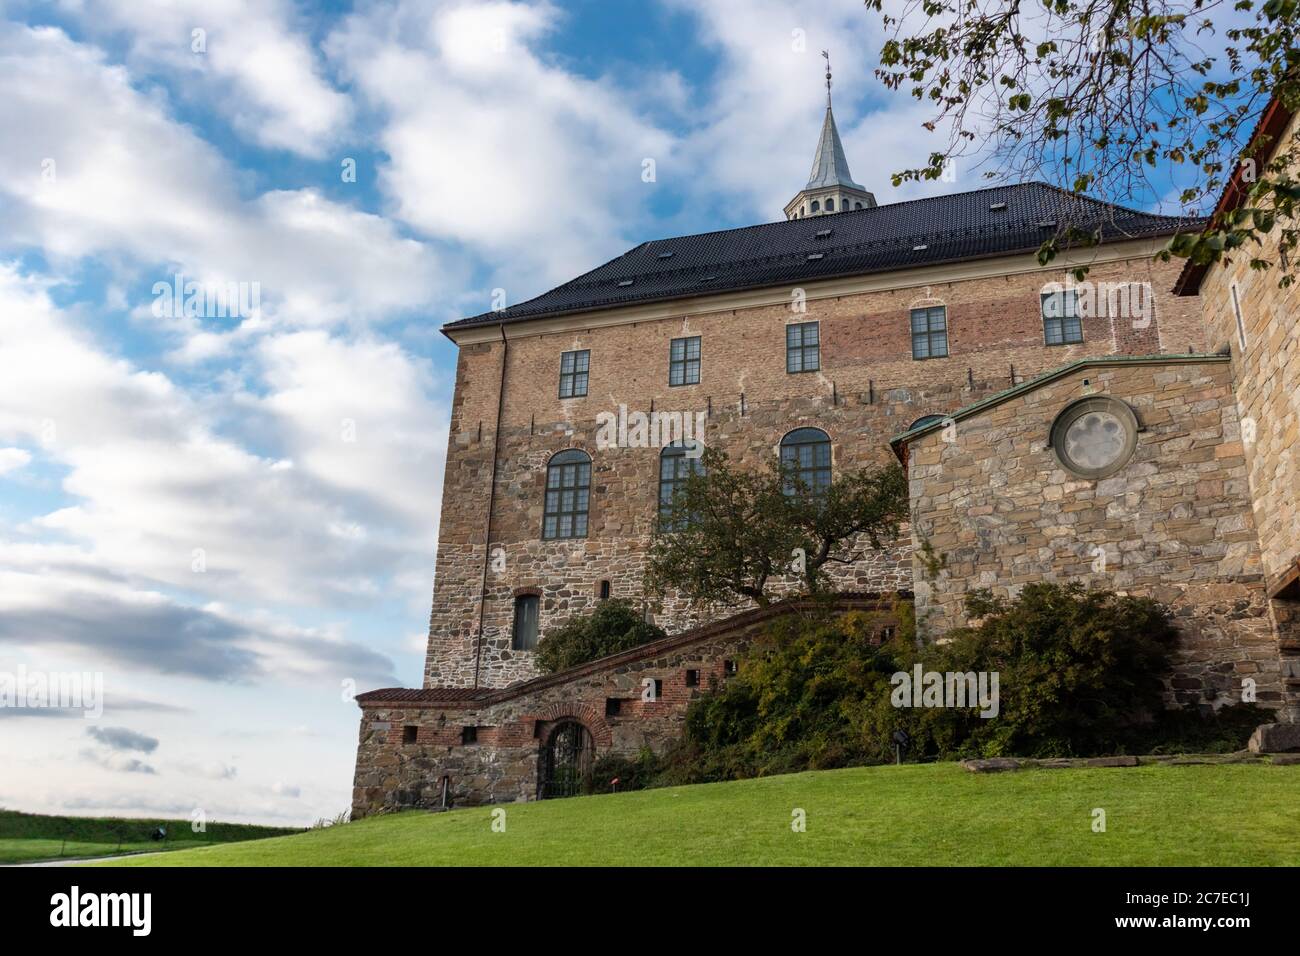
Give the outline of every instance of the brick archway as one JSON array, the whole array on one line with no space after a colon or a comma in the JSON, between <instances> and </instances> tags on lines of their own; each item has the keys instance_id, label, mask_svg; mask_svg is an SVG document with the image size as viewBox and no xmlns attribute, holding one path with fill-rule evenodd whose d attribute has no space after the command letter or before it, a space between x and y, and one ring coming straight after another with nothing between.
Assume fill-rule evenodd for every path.
<instances>
[{"instance_id":1,"label":"brick archway","mask_svg":"<svg viewBox=\"0 0 1300 956\"><path fill-rule=\"evenodd\" d=\"M553 723L563 720L574 720L586 726L592 736L593 741L598 748L605 749L612 745L612 729L598 708L590 704L575 703L571 704L562 703L550 705L536 714L534 719L538 722Z\"/></svg>"}]
</instances>

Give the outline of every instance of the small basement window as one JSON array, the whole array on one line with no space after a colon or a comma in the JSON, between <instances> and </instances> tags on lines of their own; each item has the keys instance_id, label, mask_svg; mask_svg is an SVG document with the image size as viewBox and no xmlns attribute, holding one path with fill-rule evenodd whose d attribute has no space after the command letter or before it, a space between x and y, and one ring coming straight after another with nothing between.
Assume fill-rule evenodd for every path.
<instances>
[{"instance_id":1,"label":"small basement window","mask_svg":"<svg viewBox=\"0 0 1300 956\"><path fill-rule=\"evenodd\" d=\"M462 728L461 741L462 745L469 745L477 743L477 732L478 728L475 726L466 726Z\"/></svg>"},{"instance_id":2,"label":"small basement window","mask_svg":"<svg viewBox=\"0 0 1300 956\"><path fill-rule=\"evenodd\" d=\"M414 725L407 725L403 727L403 735L402 740L403 744L413 744L417 742L418 730L418 726Z\"/></svg>"},{"instance_id":3,"label":"small basement window","mask_svg":"<svg viewBox=\"0 0 1300 956\"><path fill-rule=\"evenodd\" d=\"M685 672L685 686L690 687L695 687L699 686L700 671L697 669L687 669Z\"/></svg>"},{"instance_id":4,"label":"small basement window","mask_svg":"<svg viewBox=\"0 0 1300 956\"><path fill-rule=\"evenodd\" d=\"M619 715L621 710L622 699L614 698L607 698L605 705L605 716L610 717Z\"/></svg>"}]
</instances>

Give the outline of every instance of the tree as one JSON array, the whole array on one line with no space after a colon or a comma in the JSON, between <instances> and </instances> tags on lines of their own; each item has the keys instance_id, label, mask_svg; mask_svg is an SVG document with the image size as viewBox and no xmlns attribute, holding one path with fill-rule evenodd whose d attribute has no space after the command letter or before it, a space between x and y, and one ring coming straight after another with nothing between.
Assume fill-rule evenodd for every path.
<instances>
[{"instance_id":1,"label":"tree","mask_svg":"<svg viewBox=\"0 0 1300 956\"><path fill-rule=\"evenodd\" d=\"M876 74L889 89L906 89L935 108L925 128L946 130L947 142L922 165L894 173L894 182L940 178L947 162L961 156L1023 179L1043 175L1081 197L1151 206L1165 197L1172 174L1184 212L1211 207L1240 167L1241 204L1212 216L1203 228L1175 236L1160 254L1209 264L1279 229L1281 286L1294 281L1288 257L1300 237L1296 222L1300 144L1250 140L1262 113L1275 97L1290 111L1300 107L1300 4L1295 0L1052 0L1026 7L1018 0L906 0L897 16L884 11L884 0L865 0L867 7L882 13L887 35ZM1097 225L1064 222L1039 250L1040 263L1050 262L1063 247L1100 242ZM1273 264L1254 251L1250 262L1255 269ZM1279 147L1271 163L1262 161L1266 148Z\"/></svg>"},{"instance_id":2,"label":"tree","mask_svg":"<svg viewBox=\"0 0 1300 956\"><path fill-rule=\"evenodd\" d=\"M907 482L898 465L844 473L816 494L777 459L764 469L746 470L734 467L724 452L705 450L702 471L685 479L673 498L671 520L661 521L648 552L646 590L661 595L671 588L696 604L716 603L732 606L751 600L761 606L771 604L773 581L795 576L803 593L815 594L825 589L827 565L858 561L865 552L862 541L875 550L896 536L908 512Z\"/></svg>"},{"instance_id":3,"label":"tree","mask_svg":"<svg viewBox=\"0 0 1300 956\"><path fill-rule=\"evenodd\" d=\"M539 669L545 673L554 673L664 637L667 633L663 629L645 620L644 616L626 600L611 599L600 603L591 614L573 617L547 634L537 646L536 659Z\"/></svg>"}]
</instances>

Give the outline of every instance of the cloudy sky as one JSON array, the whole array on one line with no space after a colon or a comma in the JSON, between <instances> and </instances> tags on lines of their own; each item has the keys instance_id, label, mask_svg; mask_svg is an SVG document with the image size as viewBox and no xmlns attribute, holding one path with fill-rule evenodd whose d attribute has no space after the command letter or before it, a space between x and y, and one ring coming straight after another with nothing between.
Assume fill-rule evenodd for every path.
<instances>
[{"instance_id":1,"label":"cloudy sky","mask_svg":"<svg viewBox=\"0 0 1300 956\"><path fill-rule=\"evenodd\" d=\"M709 0L303 3L282 0L0 0L0 672L101 673L105 706L98 720L44 707L0 708L0 806L45 812L151 814L304 824L348 806L358 711L346 691L420 682L455 352L437 330L444 321L490 309L494 288L519 302L651 238L771 220L806 179L822 117L822 47L833 50L837 116L855 177L885 202L915 195L888 187L889 163L921 162L932 147L918 107L869 83L880 30L858 0ZM164 309L177 274L194 283L256 283L259 308L231 317ZM643 181L644 159L654 159L655 181ZM960 180L931 189L978 188Z\"/></svg>"}]
</instances>

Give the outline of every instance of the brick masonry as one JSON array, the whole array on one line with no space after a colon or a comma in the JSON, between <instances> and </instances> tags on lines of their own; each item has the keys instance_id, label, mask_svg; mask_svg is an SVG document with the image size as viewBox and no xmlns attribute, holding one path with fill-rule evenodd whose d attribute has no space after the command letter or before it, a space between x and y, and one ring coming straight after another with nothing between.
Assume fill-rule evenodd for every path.
<instances>
[{"instance_id":1,"label":"brick masonry","mask_svg":"<svg viewBox=\"0 0 1300 956\"><path fill-rule=\"evenodd\" d=\"M394 701L383 691L358 697L362 710L353 800L353 818L393 809L441 806L446 777L448 805L462 806L536 799L538 795L540 765L554 730L566 721L577 720L591 732L596 757L612 754L635 756L643 747L659 753L679 737L689 701L728 680L728 662L738 661L758 632L777 616L812 611L811 601L792 601L746 612L561 674L475 695L402 691ZM894 598L852 595L839 598L839 609L871 612L879 629L896 625ZM659 681L653 700L645 700L648 682ZM473 728L474 743L464 743L466 727ZM618 700L617 714L608 714L607 702Z\"/></svg>"},{"instance_id":2,"label":"brick masonry","mask_svg":"<svg viewBox=\"0 0 1300 956\"><path fill-rule=\"evenodd\" d=\"M1045 283L1065 281L1059 269L808 300L805 313L780 305L526 336L512 330L504 372L504 401L499 390L506 347L496 341L461 348L453 407L424 686L503 686L535 675L530 653L510 648L514 596L523 588L541 592L541 632L591 606L606 579L614 596L639 600L643 558L653 527L658 490L657 448L595 449L598 413L627 409L707 413L705 442L750 465L774 456L783 435L804 424L823 428L831 438L836 469L889 461L888 440L924 415L946 413L1055 367L1089 355L1200 351L1204 346L1198 300L1167 295L1178 268L1143 258L1097 265L1088 278L1094 282L1150 282L1157 295L1154 320L1145 327L1105 314L1085 319L1083 344L1045 346L1039 295ZM554 453L570 447L585 449L594 459L589 537L574 541L543 541L540 535L546 463ZM843 589L882 591L911 586L907 537L894 550L848 572L836 583ZM949 358L916 361L911 357L910 309L940 303L948 306ZM785 325L794 322L820 322L821 371L789 375L785 369ZM699 385L668 386L668 347L672 338L696 335L702 338L702 373ZM590 388L585 398L558 399L559 354L572 349L591 350ZM671 597L654 611L660 624L673 632L736 610L689 608ZM485 569L488 501L492 500L491 542L504 560L504 570ZM494 444L500 441L494 497L490 494ZM476 640L481 610L483 623L481 647Z\"/></svg>"},{"instance_id":3,"label":"brick masonry","mask_svg":"<svg viewBox=\"0 0 1300 956\"><path fill-rule=\"evenodd\" d=\"M1267 475L1284 474L1294 421L1269 393L1269 375L1295 376L1293 335L1280 305L1259 289L1260 363L1175 357L1205 351L1222 337L1222 302L1216 300L1206 336L1199 298L1169 294L1179 267L1142 257L1095 265L1088 278L1093 283L1149 282L1157 295L1150 324L1104 313L1084 319L1082 344L1045 346L1039 294L1061 274L1008 262L1008 274L817 298L810 294L804 311L781 304L574 325L564 332L543 321L510 329L509 341L467 342L460 347L447 460L424 689L363 694L353 814L441 803L444 779L452 806L535 799L544 749L558 725L573 719L590 730L597 756L662 749L678 737L689 700L726 679L727 663L741 657L771 609L693 608L673 596L647 606L672 637L554 677L538 677L530 653L511 650L513 602L521 592L541 595L541 632L592 607L607 580L612 596L641 600L641 576L658 504L658 448L596 448L597 415L618 411L705 413L705 443L754 468L773 459L786 432L811 425L830 434L835 470L892 461L889 441L924 416L959 413L954 443L931 431L907 443L914 522L891 548L843 572L835 584L842 592L915 592L921 625L935 639L961 619L961 598L972 586L1011 590L1033 580L1078 579L1156 597L1173 607L1182 638L1168 688L1170 702L1210 709L1237 698L1246 677L1256 681L1260 700L1294 719L1295 695L1287 654L1300 627L1291 603L1268 599L1269 567L1282 566L1295 529L1283 495L1261 492ZM1046 442L1059 409L1083 394L1113 395L1131 405L1143 427L1132 462L1110 478L1090 481L1067 475ZM546 465L552 455L567 448L585 449L593 459L590 531L585 539L547 542L540 537ZM1275 453L1259 465L1241 434L1233 374L1259 391L1260 415L1284 423ZM949 358L915 361L911 355L909 311L936 303L947 306ZM785 325L819 322L822 369L800 375L785 372ZM1162 355L1166 361L1081 368L979 410L958 411L1051 370L1092 357ZM669 341L696 334L702 338L701 382L675 388L668 385ZM575 348L591 350L589 395L563 401L558 395L560 353ZM914 550L924 540L946 563L936 580L928 579ZM661 681L658 700L640 700L645 679ZM1106 549L1107 570L1093 572L1097 547Z\"/></svg>"}]
</instances>

